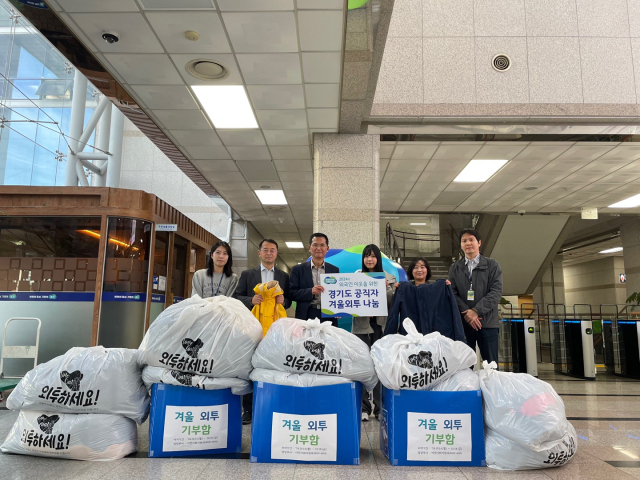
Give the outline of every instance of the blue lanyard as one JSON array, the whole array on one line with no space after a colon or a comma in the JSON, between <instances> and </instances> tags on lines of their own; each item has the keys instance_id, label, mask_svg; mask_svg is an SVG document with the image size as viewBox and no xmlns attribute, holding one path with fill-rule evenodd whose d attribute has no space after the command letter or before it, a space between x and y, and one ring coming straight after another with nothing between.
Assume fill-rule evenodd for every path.
<instances>
[{"instance_id":1,"label":"blue lanyard","mask_svg":"<svg viewBox=\"0 0 640 480\"><path fill-rule=\"evenodd\" d=\"M212 293L214 297L218 295L221 285L224 275L224 273L222 273L221 276L220 283L219 281L218 287L215 294L213 294L213 275L215 274L212 274L211 281Z\"/></svg>"}]
</instances>

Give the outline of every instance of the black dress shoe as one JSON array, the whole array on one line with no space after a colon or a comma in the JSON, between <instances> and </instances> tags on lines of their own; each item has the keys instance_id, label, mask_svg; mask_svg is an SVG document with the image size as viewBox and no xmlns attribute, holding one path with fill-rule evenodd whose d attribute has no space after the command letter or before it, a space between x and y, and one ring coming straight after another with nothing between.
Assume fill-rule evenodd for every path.
<instances>
[{"instance_id":1,"label":"black dress shoe","mask_svg":"<svg viewBox=\"0 0 640 480\"><path fill-rule=\"evenodd\" d=\"M242 416L242 424L245 425L251 424L252 420L252 414L249 412L244 412Z\"/></svg>"}]
</instances>

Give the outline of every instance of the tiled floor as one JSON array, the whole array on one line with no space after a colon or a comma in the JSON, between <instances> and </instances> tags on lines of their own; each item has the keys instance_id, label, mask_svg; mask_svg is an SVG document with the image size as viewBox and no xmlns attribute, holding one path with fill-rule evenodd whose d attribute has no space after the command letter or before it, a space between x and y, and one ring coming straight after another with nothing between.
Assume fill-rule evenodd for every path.
<instances>
[{"instance_id":1,"label":"tiled floor","mask_svg":"<svg viewBox=\"0 0 640 480\"><path fill-rule=\"evenodd\" d=\"M316 480L350 479L383 480L391 479L476 480L494 479L507 480L523 476L527 480L601 479L610 480L640 478L640 383L618 377L599 376L597 381L588 382L554 374L548 369L541 369L541 378L551 383L564 400L567 416L582 419L571 420L579 436L579 451L569 464L563 467L538 471L514 472L502 472L486 468L444 468L392 467L379 451L378 422L374 419L363 424L361 443L361 466L333 466L306 464L251 464L248 460L228 459L149 459L143 457L148 450L148 422L140 427L139 449L141 453L136 457L113 462L83 462L0 454L0 478L37 480L60 479L103 479L107 480L160 479L182 480L199 479L269 479L286 480L293 479ZM2 410L0 414L0 438L5 438L18 413ZM250 452L250 428L245 425L243 439L243 452Z\"/></svg>"}]
</instances>

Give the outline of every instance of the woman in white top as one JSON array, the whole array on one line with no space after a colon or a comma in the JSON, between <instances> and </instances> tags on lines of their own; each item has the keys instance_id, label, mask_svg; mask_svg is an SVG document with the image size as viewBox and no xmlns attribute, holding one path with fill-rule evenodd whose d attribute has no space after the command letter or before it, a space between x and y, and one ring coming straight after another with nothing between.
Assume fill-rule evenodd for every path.
<instances>
[{"instance_id":1,"label":"woman in white top","mask_svg":"<svg viewBox=\"0 0 640 480\"><path fill-rule=\"evenodd\" d=\"M192 295L196 294L203 298L211 297L222 295L229 297L233 296L238 285L239 278L232 270L232 253L230 245L226 242L218 241L211 249L206 269L198 270L194 275L192 283Z\"/></svg>"}]
</instances>

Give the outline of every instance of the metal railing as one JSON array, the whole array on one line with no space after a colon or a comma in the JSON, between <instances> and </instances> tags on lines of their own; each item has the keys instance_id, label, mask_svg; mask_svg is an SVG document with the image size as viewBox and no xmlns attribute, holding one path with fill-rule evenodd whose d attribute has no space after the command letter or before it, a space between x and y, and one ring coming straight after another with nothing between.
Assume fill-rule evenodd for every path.
<instances>
[{"instance_id":1,"label":"metal railing","mask_svg":"<svg viewBox=\"0 0 640 480\"><path fill-rule=\"evenodd\" d=\"M383 248L386 255L395 258L401 265L403 260L407 255L407 242L411 241L424 242L440 242L440 234L427 234L401 231L393 229L390 223L387 223L386 228L386 233Z\"/></svg>"}]
</instances>

